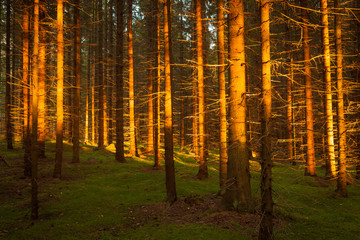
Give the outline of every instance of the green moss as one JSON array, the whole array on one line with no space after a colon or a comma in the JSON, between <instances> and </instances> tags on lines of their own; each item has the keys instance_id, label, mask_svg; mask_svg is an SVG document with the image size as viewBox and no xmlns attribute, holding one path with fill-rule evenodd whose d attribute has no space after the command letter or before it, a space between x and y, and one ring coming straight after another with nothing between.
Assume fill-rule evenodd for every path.
<instances>
[{"instance_id":1,"label":"green moss","mask_svg":"<svg viewBox=\"0 0 360 240\"><path fill-rule=\"evenodd\" d=\"M102 151L90 146L83 146L80 164L71 164L71 146L66 143L64 158L63 181L52 180L54 143L48 142L47 147L47 159L39 162L40 178L39 198L40 202L40 219L32 224L29 220L30 187L29 180L20 178L22 173L22 151L6 151L4 145L0 145L2 155L7 157L12 167L8 168L2 165L0 169L1 178L0 187L0 239L105 239L246 239L245 235L249 235L240 224L238 227L239 231L193 223L184 225L173 223L159 225L149 222L135 230L126 225L126 218L128 209L135 206L160 202L165 200L165 170L152 170L152 157L128 159L126 164L117 163L114 158L112 147ZM276 228L275 235L277 239L358 239L360 234L360 188L356 185L349 186L349 199L338 198L334 193L336 183L303 176L304 169L300 166L293 166L285 164L276 164L273 171L275 215L281 226ZM198 170L196 163L192 155L176 152L176 181L178 197L182 198L195 195L216 194L219 189L217 163L218 155L214 152L210 153L209 170L209 179L198 181L195 176ZM256 209L259 209L259 181L260 177L258 164L254 161L251 165L252 171L252 188Z\"/></svg>"}]
</instances>

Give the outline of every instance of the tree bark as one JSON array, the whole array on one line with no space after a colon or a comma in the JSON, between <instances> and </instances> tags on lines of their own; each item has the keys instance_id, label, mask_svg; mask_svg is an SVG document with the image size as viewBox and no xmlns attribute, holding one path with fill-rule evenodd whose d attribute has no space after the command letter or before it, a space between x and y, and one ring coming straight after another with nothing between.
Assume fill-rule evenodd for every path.
<instances>
[{"instance_id":1,"label":"tree bark","mask_svg":"<svg viewBox=\"0 0 360 240\"><path fill-rule=\"evenodd\" d=\"M5 107L5 119L6 131L7 149L13 149L13 129L12 122L13 120L11 114L11 68L10 55L11 57L10 50L10 44L11 38L10 40L11 26L11 5L10 0L7 0L6 3L6 75L5 82L6 80Z\"/></svg>"},{"instance_id":2,"label":"tree bark","mask_svg":"<svg viewBox=\"0 0 360 240\"><path fill-rule=\"evenodd\" d=\"M32 173L31 180L31 219L34 220L38 218L38 164L38 102L38 84L39 46L39 0L34 0L34 20L33 32L34 36L33 53L32 81L31 89L32 95L32 117L31 150Z\"/></svg>"},{"instance_id":3,"label":"tree bark","mask_svg":"<svg viewBox=\"0 0 360 240\"><path fill-rule=\"evenodd\" d=\"M270 46L270 5L269 0L260 0L261 8L261 47L262 69L262 122L261 124L262 132L261 171L261 181L260 185L261 191L261 215L262 213L258 239L260 240L271 239L273 232L273 210L272 187L272 167L271 144L271 113L272 109L271 82L271 69Z\"/></svg>"},{"instance_id":4,"label":"tree bark","mask_svg":"<svg viewBox=\"0 0 360 240\"><path fill-rule=\"evenodd\" d=\"M98 26L98 44L97 48L98 52L97 54L98 58L97 71L97 77L99 82L98 87L99 91L98 96L99 101L98 124L99 124L98 129L98 148L100 149L104 149L105 139L105 107L104 80L104 69L103 40L104 42L103 35L103 22L102 24L103 16L103 5L102 7L103 1L101 0L99 1L98 2L98 20L101 21Z\"/></svg>"},{"instance_id":5,"label":"tree bark","mask_svg":"<svg viewBox=\"0 0 360 240\"><path fill-rule=\"evenodd\" d=\"M56 126L56 152L55 167L53 177L56 178L61 178L62 171L63 149L63 122L64 118L63 107L63 95L64 91L63 87L64 81L64 40L63 17L63 0L57 0L57 104L56 115L57 119Z\"/></svg>"},{"instance_id":6,"label":"tree bark","mask_svg":"<svg viewBox=\"0 0 360 240\"><path fill-rule=\"evenodd\" d=\"M198 179L203 179L208 178L208 174L205 144L205 98L204 87L205 89L204 80L204 69L203 46L203 33L201 13L202 13L201 2L200 0L196 0L196 31L197 53L197 73L198 95L198 99L199 105L198 105L199 137L199 170L197 176Z\"/></svg>"},{"instance_id":7,"label":"tree bark","mask_svg":"<svg viewBox=\"0 0 360 240\"><path fill-rule=\"evenodd\" d=\"M154 4L156 15L156 39L154 48L156 56L155 55L156 75L156 79L154 82L154 91L156 91L156 96L154 104L155 105L154 110L155 121L154 126L154 168L160 168L160 147L161 135L160 137L161 129L161 107L160 109L161 103L161 54L160 31L160 8L159 4L160 4L159 0L155 0Z\"/></svg>"},{"instance_id":8,"label":"tree bark","mask_svg":"<svg viewBox=\"0 0 360 240\"><path fill-rule=\"evenodd\" d=\"M221 194L225 193L226 186L227 172L227 163L228 159L227 150L227 121L226 90L225 67L225 54L224 31L225 26L224 11L224 0L217 0L217 11L218 21L217 25L218 57L218 70L219 92L219 96L220 118L220 142L219 146L220 150L219 172L220 186L220 192Z\"/></svg>"},{"instance_id":9,"label":"tree bark","mask_svg":"<svg viewBox=\"0 0 360 240\"><path fill-rule=\"evenodd\" d=\"M73 92L74 94L73 101L74 99L73 131L73 150L72 163L76 163L80 162L79 155L80 145L79 147L80 139L80 86L81 77L80 75L81 71L81 67L80 42L80 0L75 0L74 5L74 29L75 33L74 38L74 84L75 88Z\"/></svg>"},{"instance_id":10,"label":"tree bark","mask_svg":"<svg viewBox=\"0 0 360 240\"><path fill-rule=\"evenodd\" d=\"M226 189L223 200L227 208L234 208L239 211L249 211L251 208L251 194L250 175L246 131L246 73L245 64L244 11L244 0L233 0L229 2L229 58L231 63L229 75L229 138L228 159Z\"/></svg>"},{"instance_id":11,"label":"tree bark","mask_svg":"<svg viewBox=\"0 0 360 240\"><path fill-rule=\"evenodd\" d=\"M24 150L24 177L31 177L31 157L30 124L30 113L29 109L30 93L29 95L30 84L29 69L30 71L29 60L29 9L30 5L29 0L23 0L23 20L22 27L23 25L22 32L23 30L22 37L22 46L23 52L22 50L23 65L22 69L23 77L23 116L24 114L23 122L24 128L23 126Z\"/></svg>"},{"instance_id":12,"label":"tree bark","mask_svg":"<svg viewBox=\"0 0 360 240\"><path fill-rule=\"evenodd\" d=\"M121 162L126 162L124 154L124 143L123 120L123 36L124 26L123 17L124 1L117 1L116 9L117 13L117 33L116 40L117 38L116 51L116 62L117 66L116 71L116 152L115 157L116 161Z\"/></svg>"},{"instance_id":13,"label":"tree bark","mask_svg":"<svg viewBox=\"0 0 360 240\"><path fill-rule=\"evenodd\" d=\"M309 20L307 9L307 0L302 0L302 7L301 12L304 24L303 27L303 46L304 56L305 86L306 108L306 131L307 141L306 145L307 147L306 162L305 175L316 176L315 154L314 137L314 132L313 121L314 123L313 114L313 106L312 101L313 103L312 90L311 72L310 49L310 43L309 32L308 28Z\"/></svg>"},{"instance_id":14,"label":"tree bark","mask_svg":"<svg viewBox=\"0 0 360 240\"><path fill-rule=\"evenodd\" d=\"M136 156L136 147L135 126L135 119L134 86L134 70L133 49L133 43L132 22L132 0L128 0L128 45L129 67L129 107L130 129L130 153L132 156Z\"/></svg>"},{"instance_id":15,"label":"tree bark","mask_svg":"<svg viewBox=\"0 0 360 240\"><path fill-rule=\"evenodd\" d=\"M326 131L327 135L326 144L327 148L326 167L326 176L329 178L334 178L336 175L335 150L334 139L333 121L332 98L331 73L331 58L329 38L329 33L328 10L328 0L321 0L322 30L323 55L324 67L325 97L325 103L326 125Z\"/></svg>"},{"instance_id":16,"label":"tree bark","mask_svg":"<svg viewBox=\"0 0 360 240\"><path fill-rule=\"evenodd\" d=\"M175 179L175 171L173 153L173 123L172 116L173 118L172 95L172 83L171 62L172 58L171 56L172 52L171 35L171 0L164 0L164 51L165 59L164 63L165 67L165 164L166 178L167 200L170 204L174 203L177 199Z\"/></svg>"},{"instance_id":17,"label":"tree bark","mask_svg":"<svg viewBox=\"0 0 360 240\"><path fill-rule=\"evenodd\" d=\"M335 0L335 8L336 13L338 13L335 17L335 27L336 49L336 69L337 91L337 99L338 127L338 147L339 151L338 158L338 170L337 187L337 191L344 197L348 196L347 190L346 157L346 126L344 110L344 104L343 73L343 63L342 40L342 31L341 0Z\"/></svg>"},{"instance_id":18,"label":"tree bark","mask_svg":"<svg viewBox=\"0 0 360 240\"><path fill-rule=\"evenodd\" d=\"M152 4L153 6L153 1L149 1L149 7L150 11L147 17L148 38L149 44L147 51L148 65L147 73L148 83L148 109L147 140L147 144L146 153L151 155L154 154L154 98L154 88L153 90L154 84L154 66L155 62L154 55L154 32L153 9Z\"/></svg>"},{"instance_id":19,"label":"tree bark","mask_svg":"<svg viewBox=\"0 0 360 240\"><path fill-rule=\"evenodd\" d=\"M45 121L46 105L46 92L45 88L46 82L46 66L45 68L46 62L46 31L45 26L42 22L45 18L46 5L46 1L42 1L39 7L39 75L38 82L39 80L38 91L38 139L39 149L38 147L39 154L39 158L46 158L45 153L45 135L46 125Z\"/></svg>"}]
</instances>

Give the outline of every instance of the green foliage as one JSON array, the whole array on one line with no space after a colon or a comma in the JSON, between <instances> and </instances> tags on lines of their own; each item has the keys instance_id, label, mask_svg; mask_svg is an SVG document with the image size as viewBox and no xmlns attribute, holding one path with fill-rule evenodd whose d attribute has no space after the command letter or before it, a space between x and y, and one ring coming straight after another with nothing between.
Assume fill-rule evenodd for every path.
<instances>
[{"instance_id":1,"label":"green foliage","mask_svg":"<svg viewBox=\"0 0 360 240\"><path fill-rule=\"evenodd\" d=\"M128 212L130 208L164 201L166 196L164 170L152 170L152 157L127 159L128 163L122 164L115 162L113 153L106 151L97 151L89 146L83 146L80 164L71 164L71 146L65 146L66 154L62 181L51 179L54 143L47 143L48 159L42 160L39 164L40 187L39 191L40 207L40 219L32 223L30 219L30 189L29 180L21 178L22 172L22 151L6 151L4 146L0 146L0 150L12 167L1 165L0 202L0 239L140 239L245 239L255 235L246 231L244 227L235 222L234 227L240 231L196 223L179 224L175 222L164 224L155 220L147 222L135 229L127 223ZM336 183L326 181L319 178L303 177L303 167L295 167L285 164L277 164L274 168L274 191L276 223L275 234L276 239L357 239L360 233L360 188L356 185L349 186L349 199L338 198L334 191ZM203 181L196 180L197 167L191 155L176 152L176 181L179 199L197 195L214 194L218 193L218 176L216 159L217 155L212 152L209 167L210 178ZM252 190L257 207L259 207L259 164L252 161Z\"/></svg>"}]
</instances>

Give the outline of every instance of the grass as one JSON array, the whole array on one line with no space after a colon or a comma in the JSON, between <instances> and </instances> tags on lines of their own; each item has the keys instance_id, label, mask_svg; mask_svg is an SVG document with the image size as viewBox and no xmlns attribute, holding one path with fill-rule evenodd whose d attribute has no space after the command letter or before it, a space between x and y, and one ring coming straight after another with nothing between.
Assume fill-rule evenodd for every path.
<instances>
[{"instance_id":1,"label":"grass","mask_svg":"<svg viewBox=\"0 0 360 240\"><path fill-rule=\"evenodd\" d=\"M40 177L39 190L40 208L39 213L40 219L34 222L30 222L30 189L29 180L21 178L22 172L22 149L7 151L4 144L0 145L1 154L6 157L11 166L10 169L0 162L0 239L108 239L250 239L249 235L245 232L197 223L177 224L176 222L164 224L155 220L136 228L128 224L128 210L135 206L163 202L166 196L164 170L152 171L152 158L127 158L128 163L122 164L115 162L111 147L103 151L96 151L90 146L83 146L80 164L71 164L71 145L65 145L65 157L62 182L51 179L55 146L51 141L47 145L47 158L39 163ZM303 167L277 163L273 169L274 185L275 215L283 223L275 230L275 239L360 239L360 188L357 184L349 186L349 199L340 198L334 193L336 183L309 177L303 177ZM176 152L176 182L179 199L195 195L217 194L218 188L217 155L212 152L209 164L210 179L202 181L196 180L197 167L191 155ZM259 164L252 161L252 190L255 201L259 203Z\"/></svg>"}]
</instances>

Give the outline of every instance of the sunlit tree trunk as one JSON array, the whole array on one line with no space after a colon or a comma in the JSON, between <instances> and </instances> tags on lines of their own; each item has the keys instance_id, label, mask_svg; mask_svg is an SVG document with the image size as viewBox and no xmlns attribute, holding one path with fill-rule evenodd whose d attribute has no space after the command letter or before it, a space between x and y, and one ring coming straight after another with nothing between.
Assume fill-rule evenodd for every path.
<instances>
[{"instance_id":1,"label":"sunlit tree trunk","mask_svg":"<svg viewBox=\"0 0 360 240\"><path fill-rule=\"evenodd\" d=\"M94 145L96 137L95 139L96 134L95 129L95 63L94 65L95 58L93 54L92 72L91 87L91 124L91 140Z\"/></svg>"},{"instance_id":2,"label":"sunlit tree trunk","mask_svg":"<svg viewBox=\"0 0 360 240\"><path fill-rule=\"evenodd\" d=\"M45 18L46 5L46 1L42 1L39 7L39 62L38 95L38 141L39 147L38 149L40 158L45 158L45 135L46 125L45 121L46 105L46 92L45 87L46 79L46 67L45 69L46 61L46 31L45 26L42 22Z\"/></svg>"},{"instance_id":3,"label":"sunlit tree trunk","mask_svg":"<svg viewBox=\"0 0 360 240\"><path fill-rule=\"evenodd\" d=\"M335 149L334 140L333 120L332 99L331 73L331 58L329 38L328 5L328 0L321 0L322 30L323 55L324 66L325 98L326 129L327 135L327 139L326 143L327 147L326 168L326 177L332 178L336 176Z\"/></svg>"},{"instance_id":4,"label":"sunlit tree trunk","mask_svg":"<svg viewBox=\"0 0 360 240\"><path fill-rule=\"evenodd\" d=\"M31 152L30 130L29 103L30 96L29 93L30 84L29 69L29 38L29 0L23 0L23 16L22 27L23 25L22 32L23 30L22 37L22 50L23 50L22 54L23 64L22 68L23 86L23 122L24 126L23 130L24 146L24 176L31 177L31 158L30 160Z\"/></svg>"},{"instance_id":5,"label":"sunlit tree trunk","mask_svg":"<svg viewBox=\"0 0 360 240\"><path fill-rule=\"evenodd\" d=\"M10 49L10 44L11 38L10 40L11 24L11 5L10 0L7 0L6 3L6 40L5 38L6 44L6 75L5 82L6 80L5 108L5 117L6 133L7 149L13 149L13 129L12 122L13 120L11 114L11 74Z\"/></svg>"},{"instance_id":6,"label":"sunlit tree trunk","mask_svg":"<svg viewBox=\"0 0 360 240\"><path fill-rule=\"evenodd\" d=\"M134 94L134 71L133 50L133 43L132 22L132 0L128 0L128 45L129 67L129 107L130 129L130 153L132 156L136 156L136 149L135 128L135 115Z\"/></svg>"},{"instance_id":7,"label":"sunlit tree trunk","mask_svg":"<svg viewBox=\"0 0 360 240\"><path fill-rule=\"evenodd\" d=\"M314 134L314 130L313 123L314 121L313 116L312 91L311 72L310 49L310 43L309 32L308 28L309 20L307 9L307 0L302 0L301 4L303 8L301 10L303 21L305 23L303 26L303 40L304 62L305 80L306 114L306 134L307 138L306 149L307 147L306 162L305 175L316 176L315 161L315 157Z\"/></svg>"},{"instance_id":8,"label":"sunlit tree trunk","mask_svg":"<svg viewBox=\"0 0 360 240\"><path fill-rule=\"evenodd\" d=\"M261 182L260 186L261 190L261 220L258 240L264 240L271 239L273 231L273 210L272 187L272 170L271 137L271 113L272 109L271 82L271 69L270 46L270 5L269 0L260 0L261 9L260 7L261 15L261 47L262 69L261 75L262 81L262 124L261 122L262 133L261 172Z\"/></svg>"},{"instance_id":9,"label":"sunlit tree trunk","mask_svg":"<svg viewBox=\"0 0 360 240\"><path fill-rule=\"evenodd\" d=\"M234 208L239 211L248 211L251 207L251 192L250 179L249 160L247 144L246 129L246 82L245 55L244 22L244 0L234 0L229 2L229 60L231 63L230 67L229 88L229 138L228 159L226 189L223 200L227 208Z\"/></svg>"},{"instance_id":10,"label":"sunlit tree trunk","mask_svg":"<svg viewBox=\"0 0 360 240\"><path fill-rule=\"evenodd\" d=\"M90 43L88 47L88 51L87 70L87 83L86 90L85 109L85 125L84 140L85 144L88 144L89 140L89 102L90 98L89 97L90 91L91 71L91 50Z\"/></svg>"},{"instance_id":11,"label":"sunlit tree trunk","mask_svg":"<svg viewBox=\"0 0 360 240\"><path fill-rule=\"evenodd\" d=\"M147 51L148 49L148 67L147 71L148 77L147 75L148 81L148 111L147 138L147 144L146 153L149 154L154 154L154 102L153 97L154 89L153 91L154 83L153 85L154 79L154 56L153 58L154 52L153 54L154 48L153 49L154 36L153 31L154 31L152 18L153 20L152 3L153 5L152 0L149 4L150 13L147 17L148 29L148 41L149 45Z\"/></svg>"},{"instance_id":12,"label":"sunlit tree trunk","mask_svg":"<svg viewBox=\"0 0 360 240\"><path fill-rule=\"evenodd\" d=\"M53 173L54 178L60 178L62 171L63 149L63 121L64 117L63 108L63 95L64 91L63 87L64 81L64 40L63 17L63 0L57 0L57 95L56 116L57 120L56 125L56 154L54 174Z\"/></svg>"},{"instance_id":13,"label":"sunlit tree trunk","mask_svg":"<svg viewBox=\"0 0 360 240\"><path fill-rule=\"evenodd\" d=\"M343 63L342 40L342 21L341 0L335 0L335 4L336 12L338 13L335 17L335 27L336 49L336 69L337 91L337 95L338 131L338 167L337 190L343 197L347 197L347 188L346 165L346 127L344 109L344 104L343 73Z\"/></svg>"},{"instance_id":14,"label":"sunlit tree trunk","mask_svg":"<svg viewBox=\"0 0 360 240\"><path fill-rule=\"evenodd\" d=\"M156 54L155 58L156 74L156 79L154 82L154 91L156 91L156 95L154 105L155 105L155 109L154 113L155 117L154 130L154 168L160 168L160 147L161 135L160 137L161 129L161 115L160 111L161 97L161 54L160 31L160 8L159 4L160 4L159 0L155 0L154 4L156 17L156 37L154 49Z\"/></svg>"},{"instance_id":15,"label":"sunlit tree trunk","mask_svg":"<svg viewBox=\"0 0 360 240\"><path fill-rule=\"evenodd\" d=\"M32 82L31 86L32 100L32 114L31 149L32 174L31 179L31 219L38 219L38 157L38 97L38 74L39 42L39 0L34 0L33 33L34 42L33 47L33 51Z\"/></svg>"},{"instance_id":16,"label":"sunlit tree trunk","mask_svg":"<svg viewBox=\"0 0 360 240\"><path fill-rule=\"evenodd\" d=\"M224 31L225 26L224 11L224 0L217 0L217 11L218 21L217 25L218 57L218 70L219 92L219 96L220 118L220 145L219 143L220 151L220 165L219 169L220 189L220 193L223 194L226 188L227 168L228 155L227 154L227 127L226 92L225 66L225 54Z\"/></svg>"},{"instance_id":17,"label":"sunlit tree trunk","mask_svg":"<svg viewBox=\"0 0 360 240\"><path fill-rule=\"evenodd\" d=\"M104 37L102 46L103 56L102 60L103 59L102 63L103 67L103 93L104 117L103 115L104 123L104 145L107 146L108 144L109 129L108 126L109 119L108 112L108 96L109 84L108 63L108 37L109 39L108 30L108 0L105 0L104 5L104 9L100 8L102 9L100 10L104 12L104 16L102 19L103 24L102 25L102 32Z\"/></svg>"},{"instance_id":18,"label":"sunlit tree trunk","mask_svg":"<svg viewBox=\"0 0 360 240\"><path fill-rule=\"evenodd\" d=\"M193 120L192 125L193 135L192 139L193 143L193 147L195 156L196 163L197 162L199 161L199 149L198 122L198 92L197 83L196 79L193 79L193 84L192 88L193 95L192 100L193 98Z\"/></svg>"},{"instance_id":19,"label":"sunlit tree trunk","mask_svg":"<svg viewBox=\"0 0 360 240\"><path fill-rule=\"evenodd\" d=\"M98 146L99 150L104 148L105 140L105 118L106 116L105 111L106 105L105 107L104 80L104 67L103 60L104 62L103 47L103 23L101 22L99 23L98 24L98 44L97 48L98 52L97 56L98 56L97 72L98 82L98 92L99 90L98 97L99 95L98 101L99 105L98 120ZM99 21L103 21L103 5L102 7L103 1L101 0L99 1L98 2L98 8L97 10L99 15L98 16Z\"/></svg>"},{"instance_id":20,"label":"sunlit tree trunk","mask_svg":"<svg viewBox=\"0 0 360 240\"><path fill-rule=\"evenodd\" d=\"M110 1L109 4L110 4L109 9L109 18L108 22L109 26L109 52L107 62L108 60L109 77L110 81L109 79L108 84L111 86L108 86L108 143L109 145L113 143L113 112L113 108L114 82L115 79L114 74L114 56L113 52L117 50L114 49L114 37L113 33L114 31L113 26L114 28L114 23L113 19L114 13L113 8L114 10L114 1Z\"/></svg>"},{"instance_id":21,"label":"sunlit tree trunk","mask_svg":"<svg viewBox=\"0 0 360 240\"><path fill-rule=\"evenodd\" d=\"M197 73L198 95L198 99L199 103L198 107L199 111L198 117L199 125L199 170L197 176L198 179L203 179L208 177L208 173L206 156L205 149L205 98L204 87L205 89L204 82L204 70L203 47L203 34L201 14L202 11L201 6L201 0L196 0L196 26L197 58Z\"/></svg>"},{"instance_id":22,"label":"sunlit tree trunk","mask_svg":"<svg viewBox=\"0 0 360 240\"><path fill-rule=\"evenodd\" d=\"M76 163L80 161L79 156L79 152L80 130L80 75L81 66L80 57L80 17L79 19L80 11L80 0L75 0L74 5L74 24L75 30L74 28L75 33L74 40L74 84L75 88L73 92L74 94L73 101L74 101L73 105L74 107L73 112L74 110L73 121L73 150L72 163Z\"/></svg>"},{"instance_id":23,"label":"sunlit tree trunk","mask_svg":"<svg viewBox=\"0 0 360 240\"><path fill-rule=\"evenodd\" d=\"M165 61L164 59L165 71L165 158L166 180L167 197L167 201L171 204L176 201L177 197L176 191L175 176L175 172L173 150L173 123L172 116L173 118L172 95L172 81L171 64L172 58L171 27L171 0L164 0L164 53Z\"/></svg>"}]
</instances>

